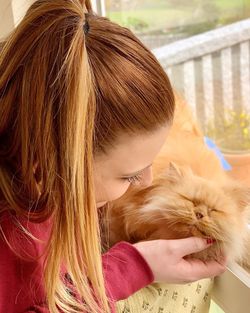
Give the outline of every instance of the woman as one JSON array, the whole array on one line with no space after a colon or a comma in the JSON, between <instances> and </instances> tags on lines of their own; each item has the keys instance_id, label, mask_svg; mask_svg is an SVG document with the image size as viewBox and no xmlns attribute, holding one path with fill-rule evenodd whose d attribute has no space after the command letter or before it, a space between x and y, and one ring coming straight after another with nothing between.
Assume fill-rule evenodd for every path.
<instances>
[{"instance_id":1,"label":"woman","mask_svg":"<svg viewBox=\"0 0 250 313\"><path fill-rule=\"evenodd\" d=\"M155 58L128 29L119 26L102 17L94 15L89 1L71 0L39 0L33 4L20 24L7 39L2 48L0 59L0 187L1 211L0 312L108 312L112 302L124 298L153 281L188 282L222 273L225 268L225 260L220 264L213 262L205 264L195 260L188 262L183 259L185 255L204 249L211 243L197 238L188 238L184 240L145 242L136 244L120 243L101 257L98 212L105 203L121 196L131 184L149 185L151 181L151 163L163 144L172 121L174 110L174 95L167 76Z\"/></svg>"}]
</instances>

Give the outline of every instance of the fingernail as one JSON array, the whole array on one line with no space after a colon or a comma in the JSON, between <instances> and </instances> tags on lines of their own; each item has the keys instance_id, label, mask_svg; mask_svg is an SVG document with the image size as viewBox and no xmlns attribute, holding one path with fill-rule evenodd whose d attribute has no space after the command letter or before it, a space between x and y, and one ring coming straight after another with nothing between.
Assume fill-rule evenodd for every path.
<instances>
[{"instance_id":1,"label":"fingernail","mask_svg":"<svg viewBox=\"0 0 250 313\"><path fill-rule=\"evenodd\" d=\"M216 242L216 240L211 238L207 238L206 241L208 245L210 245Z\"/></svg>"}]
</instances>

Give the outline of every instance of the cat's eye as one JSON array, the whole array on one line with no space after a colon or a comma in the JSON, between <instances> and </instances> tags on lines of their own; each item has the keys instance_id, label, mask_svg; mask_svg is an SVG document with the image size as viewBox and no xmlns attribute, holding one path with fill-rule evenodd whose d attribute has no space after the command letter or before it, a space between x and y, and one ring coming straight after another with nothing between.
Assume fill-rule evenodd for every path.
<instances>
[{"instance_id":1,"label":"cat's eye","mask_svg":"<svg viewBox=\"0 0 250 313\"><path fill-rule=\"evenodd\" d=\"M180 194L181 198L185 200L186 201L188 201L193 203L192 200L185 196L186 195Z\"/></svg>"},{"instance_id":2,"label":"cat's eye","mask_svg":"<svg viewBox=\"0 0 250 313\"><path fill-rule=\"evenodd\" d=\"M213 208L209 208L209 212L218 212L218 210Z\"/></svg>"},{"instance_id":3,"label":"cat's eye","mask_svg":"<svg viewBox=\"0 0 250 313\"><path fill-rule=\"evenodd\" d=\"M201 203L199 200L195 199L196 200L192 200L193 203L195 207L199 206Z\"/></svg>"}]
</instances>

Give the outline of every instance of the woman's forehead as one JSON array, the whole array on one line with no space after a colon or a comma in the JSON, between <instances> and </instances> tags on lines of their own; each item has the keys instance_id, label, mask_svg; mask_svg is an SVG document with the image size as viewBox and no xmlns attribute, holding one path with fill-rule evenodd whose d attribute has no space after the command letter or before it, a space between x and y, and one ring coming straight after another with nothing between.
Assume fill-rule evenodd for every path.
<instances>
[{"instance_id":1,"label":"woman's forehead","mask_svg":"<svg viewBox=\"0 0 250 313\"><path fill-rule=\"evenodd\" d=\"M96 164L102 167L102 171L105 171L105 169L110 172L116 173L118 175L125 175L139 171L151 165L154 159L159 152L166 139L169 127L162 127L151 133L142 134L135 136L131 136L125 135L120 137L117 141L116 145L109 150L106 155L100 155L96 160Z\"/></svg>"}]
</instances>

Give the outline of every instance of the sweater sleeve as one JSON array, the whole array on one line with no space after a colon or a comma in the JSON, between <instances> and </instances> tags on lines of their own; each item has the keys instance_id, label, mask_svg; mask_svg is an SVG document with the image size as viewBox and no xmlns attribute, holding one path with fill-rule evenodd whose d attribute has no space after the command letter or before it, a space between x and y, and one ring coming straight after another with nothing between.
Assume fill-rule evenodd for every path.
<instances>
[{"instance_id":1,"label":"sweater sleeve","mask_svg":"<svg viewBox=\"0 0 250 313\"><path fill-rule=\"evenodd\" d=\"M126 242L120 242L114 246L106 253L102 257L104 276L106 286L106 290L107 294L111 300L116 301L121 300L127 298L134 293L140 289L153 282L154 277L152 272L149 266L143 257L133 245Z\"/></svg>"},{"instance_id":2,"label":"sweater sleeve","mask_svg":"<svg viewBox=\"0 0 250 313\"><path fill-rule=\"evenodd\" d=\"M107 253L103 254L102 259L105 283L107 295L111 301L111 311L115 312L114 302L127 298L134 293L140 289L153 282L154 277L152 271L143 257L138 251L135 247L127 242L120 242L111 248ZM24 313L49 313L48 309L40 306L36 306Z\"/></svg>"},{"instance_id":3,"label":"sweater sleeve","mask_svg":"<svg viewBox=\"0 0 250 313\"><path fill-rule=\"evenodd\" d=\"M30 310L23 312L26 313L50 313L48 309L48 308L40 306L34 306L33 308L29 309Z\"/></svg>"},{"instance_id":4,"label":"sweater sleeve","mask_svg":"<svg viewBox=\"0 0 250 313\"><path fill-rule=\"evenodd\" d=\"M13 313L13 312L40 313L49 313L46 303L46 299L43 278L43 263L45 243L49 240L49 235L51 226L49 221L39 224L23 221L18 221L34 236L40 240L40 242L33 240L25 235L17 223L17 219L8 212L6 212L0 215L0 226L5 237L0 236L0 252L1 256L0 261L0 312ZM153 275L148 265L142 256L134 246L126 242L120 242L114 246L106 253L102 257L105 284L107 296L110 298L111 305L116 301L127 298L135 292L153 281ZM62 266L62 274L67 274L67 270ZM14 251L10 247L14 247Z\"/></svg>"}]
</instances>

